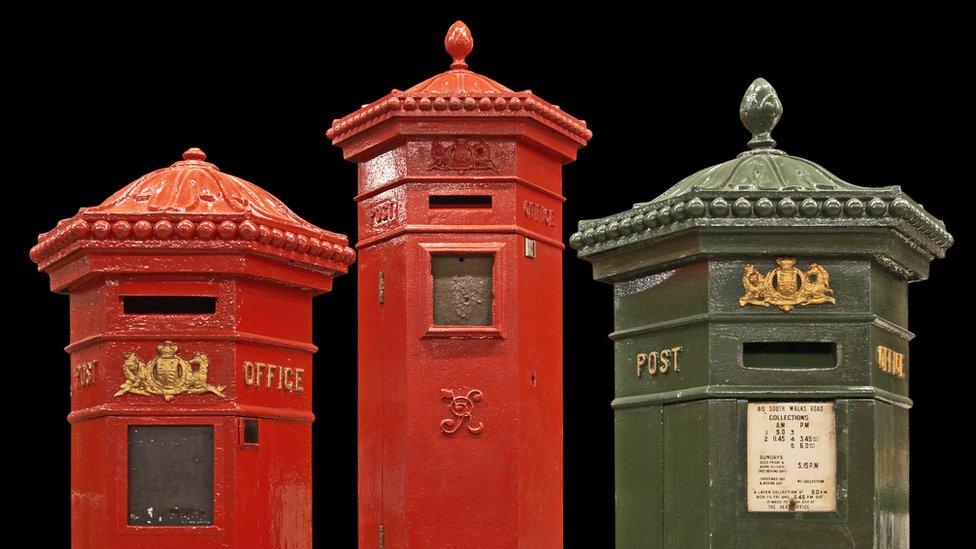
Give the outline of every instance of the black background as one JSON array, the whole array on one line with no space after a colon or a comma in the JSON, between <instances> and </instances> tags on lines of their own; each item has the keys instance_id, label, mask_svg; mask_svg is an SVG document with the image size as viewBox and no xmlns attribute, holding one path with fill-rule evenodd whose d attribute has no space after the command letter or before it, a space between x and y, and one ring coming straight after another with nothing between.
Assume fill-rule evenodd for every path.
<instances>
[{"instance_id":1,"label":"black background","mask_svg":"<svg viewBox=\"0 0 976 549\"><path fill-rule=\"evenodd\" d=\"M5 198L9 291L5 316L13 331L3 375L3 401L7 410L5 490L21 528L40 546L67 546L69 499L68 359L61 348L68 343L67 298L49 292L46 279L27 258L37 235L148 171L173 163L188 146L200 146L221 169L262 185L315 225L355 236L355 169L323 136L331 121L396 88L404 89L448 67L441 38L458 16L470 24L476 43L470 67L514 89L529 89L589 123L595 138L565 170L564 238L568 240L577 220L612 214L651 199L684 176L743 151L748 136L738 121L737 106L751 79L762 75L776 87L786 111L774 135L785 151L818 162L849 182L869 186L899 185L941 219L958 240L946 259L934 262L930 281L912 285L912 454L912 535L919 544L957 525L970 505L971 452L962 450L972 431L966 391L971 385L971 344L951 332L972 305L972 278L966 275L966 215L972 208L968 90L963 84L965 36L952 27L952 14L936 22L914 12L903 20L849 21L841 13L834 21L805 25L770 8L732 15L716 27L622 14L580 13L567 20L522 15L518 5L498 5L494 17L450 12L422 6L376 7L372 13L330 18L298 12L205 13L188 5L176 12L113 13L99 23L71 19L71 13L33 21L15 47L6 49L7 130ZM590 266L568 249L564 260L566 547L610 547L613 534L612 357L610 287L591 280ZM315 304L315 343L329 351L316 357L315 507L317 547L354 547L356 529L356 443L355 274L349 274Z\"/></svg>"}]
</instances>

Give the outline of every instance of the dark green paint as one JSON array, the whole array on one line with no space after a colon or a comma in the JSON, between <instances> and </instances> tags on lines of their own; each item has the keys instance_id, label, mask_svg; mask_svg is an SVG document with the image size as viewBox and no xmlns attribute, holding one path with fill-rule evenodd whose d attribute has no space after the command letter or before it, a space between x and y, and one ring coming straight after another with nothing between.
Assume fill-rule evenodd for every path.
<instances>
[{"instance_id":1,"label":"dark green paint","mask_svg":"<svg viewBox=\"0 0 976 549\"><path fill-rule=\"evenodd\" d=\"M770 133L783 109L771 86L760 78L748 90L739 115L753 134L749 151L732 160L688 177L654 200L607 218L583 221L569 243L593 266L595 278L614 285L615 397L617 546L623 548L908 548L908 379L910 375L907 282L927 278L930 260L942 256L953 241L943 224L895 187L873 189L849 184L817 165L775 149ZM747 510L746 429L748 402L758 400L833 400L837 425L837 510L833 512L751 513ZM837 302L782 311L775 307L740 306L743 269L750 262L765 274L783 257L794 257L802 270L814 261L827 269ZM636 376L636 354L681 346L679 372ZM830 344L830 355L781 352L774 347L744 358L744 344L815 342ZM875 357L878 344L905 354L906 377L900 379L879 370Z\"/></svg>"}]
</instances>

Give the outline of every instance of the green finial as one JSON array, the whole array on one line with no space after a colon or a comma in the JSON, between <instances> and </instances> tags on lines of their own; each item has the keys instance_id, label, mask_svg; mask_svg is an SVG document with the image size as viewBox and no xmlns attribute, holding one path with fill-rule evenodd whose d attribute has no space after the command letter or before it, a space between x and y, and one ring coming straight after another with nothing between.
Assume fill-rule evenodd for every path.
<instances>
[{"instance_id":1,"label":"green finial","mask_svg":"<svg viewBox=\"0 0 976 549\"><path fill-rule=\"evenodd\" d=\"M773 87L764 78L756 78L746 91L740 106L740 118L744 125L752 133L752 138L748 143L749 149L766 149L775 147L776 142L770 135L772 130L778 122L783 112L782 105Z\"/></svg>"}]
</instances>

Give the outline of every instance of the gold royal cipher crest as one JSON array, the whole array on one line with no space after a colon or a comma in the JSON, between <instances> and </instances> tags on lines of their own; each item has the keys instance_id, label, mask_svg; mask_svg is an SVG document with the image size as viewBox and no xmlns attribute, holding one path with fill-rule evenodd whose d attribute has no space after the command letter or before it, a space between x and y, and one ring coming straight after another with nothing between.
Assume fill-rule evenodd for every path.
<instances>
[{"instance_id":1,"label":"gold royal cipher crest","mask_svg":"<svg viewBox=\"0 0 976 549\"><path fill-rule=\"evenodd\" d=\"M180 394L198 394L211 393L224 398L223 390L226 386L212 386L207 381L209 361L206 355L198 352L188 360L176 355L179 347L171 341L166 341L157 347L157 355L146 364L133 352L126 353L123 368L126 380L115 395L116 397L129 393L141 395L162 395L167 402ZM195 371L193 365L198 366Z\"/></svg>"},{"instance_id":2,"label":"gold royal cipher crest","mask_svg":"<svg viewBox=\"0 0 976 549\"><path fill-rule=\"evenodd\" d=\"M804 271L795 267L796 259L790 258L781 258L776 260L778 267L763 275L751 263L745 266L742 281L746 292L739 300L740 306L753 305L766 307L777 306L784 312L790 312L794 307L829 303L836 303L833 292L829 285L829 273L817 263L811 263L810 268Z\"/></svg>"}]
</instances>

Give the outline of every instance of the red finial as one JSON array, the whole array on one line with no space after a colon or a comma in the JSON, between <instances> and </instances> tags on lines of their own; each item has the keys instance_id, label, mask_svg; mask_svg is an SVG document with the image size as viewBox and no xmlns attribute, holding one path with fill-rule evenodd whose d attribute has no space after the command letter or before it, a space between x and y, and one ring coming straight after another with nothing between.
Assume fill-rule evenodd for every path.
<instances>
[{"instance_id":1,"label":"red finial","mask_svg":"<svg viewBox=\"0 0 976 549\"><path fill-rule=\"evenodd\" d=\"M206 159L206 154L199 148L193 147L188 149L183 153L182 157L184 160L205 161Z\"/></svg>"},{"instance_id":2,"label":"red finial","mask_svg":"<svg viewBox=\"0 0 976 549\"><path fill-rule=\"evenodd\" d=\"M444 41L446 50L454 58L450 69L467 69L468 65L465 61L466 56L472 51L474 43L473 38L469 29L463 22L459 20L454 23L450 28L447 33Z\"/></svg>"}]
</instances>

